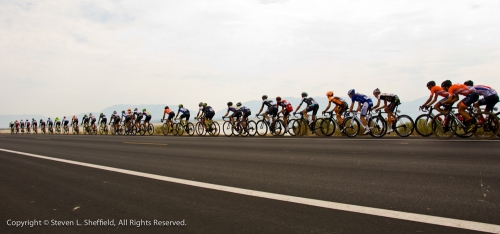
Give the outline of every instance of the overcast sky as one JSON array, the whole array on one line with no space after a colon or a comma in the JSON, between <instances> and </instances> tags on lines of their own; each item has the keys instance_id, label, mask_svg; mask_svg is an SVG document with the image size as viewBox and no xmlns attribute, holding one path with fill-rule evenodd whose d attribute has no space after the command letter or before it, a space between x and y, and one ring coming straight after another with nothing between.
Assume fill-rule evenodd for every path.
<instances>
[{"instance_id":1,"label":"overcast sky","mask_svg":"<svg viewBox=\"0 0 500 234\"><path fill-rule=\"evenodd\" d=\"M312 96L324 96L329 89L343 97L351 87L370 96L374 88L398 94L404 102L427 96L426 82L434 79L439 85L445 78L460 83L468 79L500 89L500 1L443 1L384 1L278 0L148 1L76 1L44 1L0 0L0 77L2 84L0 104L1 114L40 114L45 116L88 111L98 111L113 104L163 104L183 103L188 108L195 109L201 100L219 109L224 108L227 101L245 101L259 99L262 94L300 97L301 92L306 91Z\"/></svg>"}]
</instances>

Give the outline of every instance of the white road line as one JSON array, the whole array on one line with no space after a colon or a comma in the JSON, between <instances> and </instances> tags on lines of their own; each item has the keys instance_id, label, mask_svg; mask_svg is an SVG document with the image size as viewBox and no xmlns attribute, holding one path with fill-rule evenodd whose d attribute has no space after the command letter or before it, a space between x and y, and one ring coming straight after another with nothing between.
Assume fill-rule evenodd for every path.
<instances>
[{"instance_id":1,"label":"white road line","mask_svg":"<svg viewBox=\"0 0 500 234\"><path fill-rule=\"evenodd\" d=\"M285 195L245 189L219 185L187 180L134 171L104 166L50 157L0 148L0 151L32 157L71 164L120 173L152 179L209 189L257 197L275 200L331 209L384 217L437 225L492 233L500 233L500 225L491 224L462 220L426 215L390 210L353 205L326 201Z\"/></svg>"}]
</instances>

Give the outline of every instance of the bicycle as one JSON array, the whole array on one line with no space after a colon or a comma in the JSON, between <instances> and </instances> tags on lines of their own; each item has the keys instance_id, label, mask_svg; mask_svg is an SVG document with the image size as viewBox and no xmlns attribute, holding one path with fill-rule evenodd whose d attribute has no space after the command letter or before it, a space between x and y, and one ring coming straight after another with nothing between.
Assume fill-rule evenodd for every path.
<instances>
[{"instance_id":1,"label":"bicycle","mask_svg":"<svg viewBox=\"0 0 500 234\"><path fill-rule=\"evenodd\" d=\"M132 120L128 120L130 121L126 123L125 120L121 126L120 124L119 131L119 135L136 135L137 130L136 126L132 124Z\"/></svg>"},{"instance_id":2,"label":"bicycle","mask_svg":"<svg viewBox=\"0 0 500 234\"><path fill-rule=\"evenodd\" d=\"M78 124L74 123L72 125L72 133L75 134L79 134L79 128Z\"/></svg>"},{"instance_id":3,"label":"bicycle","mask_svg":"<svg viewBox=\"0 0 500 234\"><path fill-rule=\"evenodd\" d=\"M229 136L235 135L240 133L238 131L234 131L233 133L233 130L236 130L236 126L230 121L230 117L222 117L223 121L224 121L223 125L223 129L224 135L227 137L231 137ZM235 134L234 132L235 132L237 133ZM227 119L229 120L224 120Z\"/></svg>"},{"instance_id":4,"label":"bicycle","mask_svg":"<svg viewBox=\"0 0 500 234\"><path fill-rule=\"evenodd\" d=\"M38 129L36 125L34 124L32 124L33 133L36 134L38 133Z\"/></svg>"},{"instance_id":5,"label":"bicycle","mask_svg":"<svg viewBox=\"0 0 500 234\"><path fill-rule=\"evenodd\" d=\"M473 107L469 107L467 110L470 114L472 118L468 127L464 122L460 115L456 115L453 110L455 108L451 108L444 114L439 114L434 117L432 123L432 129L435 136L440 139L449 139L454 136L458 132L463 131L464 135L468 134L472 134L481 139L491 139L498 135L500 130L500 124L497 116L490 112L474 113ZM474 125L471 128L470 125Z\"/></svg>"},{"instance_id":6,"label":"bicycle","mask_svg":"<svg viewBox=\"0 0 500 234\"><path fill-rule=\"evenodd\" d=\"M67 124L63 126L63 134L69 134L69 127Z\"/></svg>"},{"instance_id":7,"label":"bicycle","mask_svg":"<svg viewBox=\"0 0 500 234\"><path fill-rule=\"evenodd\" d=\"M140 134L141 136L145 135L146 131L149 135L153 135L154 133L154 125L149 122L148 123L146 127L143 126L145 125L140 125Z\"/></svg>"},{"instance_id":8,"label":"bicycle","mask_svg":"<svg viewBox=\"0 0 500 234\"><path fill-rule=\"evenodd\" d=\"M108 135L109 128L108 127L106 123L102 122L101 122L99 126L99 134L102 135Z\"/></svg>"},{"instance_id":9,"label":"bicycle","mask_svg":"<svg viewBox=\"0 0 500 234\"><path fill-rule=\"evenodd\" d=\"M369 110L365 118L367 119L368 126L370 129L369 134L374 137L379 138L385 135L387 130L387 123L381 115L381 112L378 112L378 115L372 117L371 110ZM352 112L352 116L348 116L351 114L348 112L346 112L344 120L344 124L342 126L341 132L347 136L352 138L358 135L360 131L360 125L361 119L357 116L357 112Z\"/></svg>"},{"instance_id":10,"label":"bicycle","mask_svg":"<svg viewBox=\"0 0 500 234\"><path fill-rule=\"evenodd\" d=\"M261 120L257 121L256 126L257 131L256 131L259 136L266 136L269 128L270 133L274 136L281 136L285 134L285 129L284 122L278 118L271 123L264 117ZM259 119L259 116L263 116L263 114L259 115L256 115L257 119Z\"/></svg>"},{"instance_id":11,"label":"bicycle","mask_svg":"<svg viewBox=\"0 0 500 234\"><path fill-rule=\"evenodd\" d=\"M58 125L56 124L55 132L56 134L60 134L61 132L61 130L60 125Z\"/></svg>"},{"instance_id":12,"label":"bicycle","mask_svg":"<svg viewBox=\"0 0 500 234\"><path fill-rule=\"evenodd\" d=\"M41 125L41 130L42 134L46 134L46 132L45 125Z\"/></svg>"},{"instance_id":13,"label":"bicycle","mask_svg":"<svg viewBox=\"0 0 500 234\"><path fill-rule=\"evenodd\" d=\"M432 113L434 109L432 106L427 106L423 108L419 107L419 110L423 112L427 112L427 113L419 115L415 120L415 130L420 136L427 137L433 134L432 131L432 119L436 116Z\"/></svg>"},{"instance_id":14,"label":"bicycle","mask_svg":"<svg viewBox=\"0 0 500 234\"><path fill-rule=\"evenodd\" d=\"M410 136L413 132L414 128L414 124L413 120L410 116L406 115L402 115L398 114L402 111L398 110L398 108L399 104L398 106L396 106L393 112L394 117L393 121L392 126L391 126L395 133L401 137L406 137Z\"/></svg>"},{"instance_id":15,"label":"bicycle","mask_svg":"<svg viewBox=\"0 0 500 234\"><path fill-rule=\"evenodd\" d=\"M50 134L54 134L54 130L52 125L49 125L48 129L48 133Z\"/></svg>"},{"instance_id":16,"label":"bicycle","mask_svg":"<svg viewBox=\"0 0 500 234\"><path fill-rule=\"evenodd\" d=\"M343 125L338 123L337 119L335 118L336 114L332 113L335 111L327 111L329 112L325 112L327 118L322 118L317 121L320 121L319 126L320 129L322 134L326 136L330 136L334 134L337 128L337 126L340 130ZM343 119L344 119L348 116L348 112L344 111L343 115Z\"/></svg>"},{"instance_id":17,"label":"bicycle","mask_svg":"<svg viewBox=\"0 0 500 234\"><path fill-rule=\"evenodd\" d=\"M169 124L167 119L161 119L161 121L163 124L161 128L162 133L166 136L172 132L173 134L173 122L171 126L171 124ZM162 122L165 121L165 123Z\"/></svg>"},{"instance_id":18,"label":"bicycle","mask_svg":"<svg viewBox=\"0 0 500 234\"><path fill-rule=\"evenodd\" d=\"M184 133L185 131L189 136L193 136L195 132L195 129L193 124L182 119L181 118L178 122L174 122L173 125L173 129L174 135L182 136ZM174 121L177 121L177 118L175 118Z\"/></svg>"},{"instance_id":19,"label":"bicycle","mask_svg":"<svg viewBox=\"0 0 500 234\"><path fill-rule=\"evenodd\" d=\"M257 127L256 126L256 122L252 120L248 120L244 121L243 118L237 118L234 124L235 128L233 128L233 132L236 132L235 135L239 135L244 137L249 136L255 136Z\"/></svg>"},{"instance_id":20,"label":"bicycle","mask_svg":"<svg viewBox=\"0 0 500 234\"><path fill-rule=\"evenodd\" d=\"M15 129L13 125L11 125L10 130L11 130L11 134L14 134L15 130Z\"/></svg>"},{"instance_id":21,"label":"bicycle","mask_svg":"<svg viewBox=\"0 0 500 234\"><path fill-rule=\"evenodd\" d=\"M197 118L198 122L196 125L196 130L197 134L201 136L205 136L207 133L212 136L219 136L220 132L220 126L218 122L211 120L212 121L208 121L203 117L201 118Z\"/></svg>"},{"instance_id":22,"label":"bicycle","mask_svg":"<svg viewBox=\"0 0 500 234\"><path fill-rule=\"evenodd\" d=\"M26 133L29 134L31 133L31 127L30 126L26 126Z\"/></svg>"}]
</instances>

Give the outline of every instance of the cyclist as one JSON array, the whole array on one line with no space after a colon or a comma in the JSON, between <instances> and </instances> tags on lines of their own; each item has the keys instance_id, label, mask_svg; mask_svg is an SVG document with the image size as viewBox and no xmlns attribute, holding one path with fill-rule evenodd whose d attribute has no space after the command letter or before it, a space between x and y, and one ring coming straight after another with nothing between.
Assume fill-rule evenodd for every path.
<instances>
[{"instance_id":1,"label":"cyclist","mask_svg":"<svg viewBox=\"0 0 500 234\"><path fill-rule=\"evenodd\" d=\"M60 120L57 116L54 121L57 129L58 126L60 129L61 124Z\"/></svg>"},{"instance_id":2,"label":"cyclist","mask_svg":"<svg viewBox=\"0 0 500 234\"><path fill-rule=\"evenodd\" d=\"M37 122L33 117L32 119L32 126L34 130L37 128Z\"/></svg>"},{"instance_id":3,"label":"cyclist","mask_svg":"<svg viewBox=\"0 0 500 234\"><path fill-rule=\"evenodd\" d=\"M212 107L207 105L207 103L203 103L202 107L203 107L202 111L203 113L202 117L203 115L205 118L205 122L207 125L211 125L213 121L212 120L215 114L215 112Z\"/></svg>"},{"instance_id":4,"label":"cyclist","mask_svg":"<svg viewBox=\"0 0 500 234\"><path fill-rule=\"evenodd\" d=\"M9 124L9 128L11 129L11 133L14 132L14 123L11 121Z\"/></svg>"},{"instance_id":5,"label":"cyclist","mask_svg":"<svg viewBox=\"0 0 500 234\"><path fill-rule=\"evenodd\" d=\"M20 121L21 131L23 134L24 132L25 122L21 119Z\"/></svg>"},{"instance_id":6,"label":"cyclist","mask_svg":"<svg viewBox=\"0 0 500 234\"><path fill-rule=\"evenodd\" d=\"M314 135L315 131L315 127L313 123L316 119L316 115L319 108L318 104L312 97L308 97L308 94L305 92L301 92L302 100L295 110L294 114L295 113L300 109L301 105L305 102L307 106L302 112L305 118L309 120L309 123L312 125L311 130ZM312 115L310 118L307 113L312 111Z\"/></svg>"},{"instance_id":7,"label":"cyclist","mask_svg":"<svg viewBox=\"0 0 500 234\"><path fill-rule=\"evenodd\" d=\"M474 103L474 107L478 109L480 112L479 106L486 105L485 111L488 112L492 111L494 107L499 101L499 97L495 89L492 89L491 87L483 85L474 85L473 81L469 80L468 80L463 83L472 90L479 94L479 95L484 97L478 101L479 102Z\"/></svg>"},{"instance_id":8,"label":"cyclist","mask_svg":"<svg viewBox=\"0 0 500 234\"><path fill-rule=\"evenodd\" d=\"M179 104L178 107L179 107L177 115L175 117L176 120L177 118L178 117L180 113L182 113L180 117L181 122L183 118L185 118L187 122L188 120L189 122L190 114L189 110L183 107L183 104Z\"/></svg>"},{"instance_id":9,"label":"cyclist","mask_svg":"<svg viewBox=\"0 0 500 234\"><path fill-rule=\"evenodd\" d=\"M14 123L16 128L16 135L19 131L20 123L17 119Z\"/></svg>"},{"instance_id":10,"label":"cyclist","mask_svg":"<svg viewBox=\"0 0 500 234\"><path fill-rule=\"evenodd\" d=\"M386 111L388 116L387 121L388 125L388 129L387 133L393 132L392 126L393 120L393 113L396 106L400 105L400 101L398 96L394 94L382 93L380 91L377 87L373 92L373 94L378 100L376 105L371 108L375 111L382 109ZM382 100L384 101L384 105L380 107L379 108L381 99ZM389 106L386 102L390 102Z\"/></svg>"},{"instance_id":11,"label":"cyclist","mask_svg":"<svg viewBox=\"0 0 500 234\"><path fill-rule=\"evenodd\" d=\"M278 109L276 103L275 105L273 100L268 100L268 96L267 95L263 95L262 98L263 102L258 114L256 114L257 118L259 116L265 106L267 106L267 110L265 111L263 115L271 126L274 121L274 119L277 115ZM271 119L269 116L270 114L272 117Z\"/></svg>"},{"instance_id":12,"label":"cyclist","mask_svg":"<svg viewBox=\"0 0 500 234\"><path fill-rule=\"evenodd\" d=\"M27 133L31 133L30 132L31 127L30 129L30 123L28 119L27 118L25 122Z\"/></svg>"},{"instance_id":13,"label":"cyclist","mask_svg":"<svg viewBox=\"0 0 500 234\"><path fill-rule=\"evenodd\" d=\"M63 118L61 122L62 122L63 127L67 127L69 123L69 120L65 117L67 116L63 116Z\"/></svg>"},{"instance_id":14,"label":"cyclist","mask_svg":"<svg viewBox=\"0 0 500 234\"><path fill-rule=\"evenodd\" d=\"M113 128L114 126L115 134L119 129L119 123L121 122L121 118L119 114L117 114L117 111L114 111L111 116L110 119L110 120L109 124L113 123Z\"/></svg>"},{"instance_id":15,"label":"cyclist","mask_svg":"<svg viewBox=\"0 0 500 234\"><path fill-rule=\"evenodd\" d=\"M288 123L288 117L293 110L293 107L290 102L281 98L279 95L277 98L276 96L277 107L281 106L283 108L277 113L278 117L281 112L283 115L283 119L285 127L286 125L285 130L287 131L289 130Z\"/></svg>"},{"instance_id":16,"label":"cyclist","mask_svg":"<svg viewBox=\"0 0 500 234\"><path fill-rule=\"evenodd\" d=\"M42 119L40 119L40 126L44 131L45 133L45 130L46 122Z\"/></svg>"},{"instance_id":17,"label":"cyclist","mask_svg":"<svg viewBox=\"0 0 500 234\"><path fill-rule=\"evenodd\" d=\"M466 97L460 101L457 105L459 113L463 116L464 120L464 124L466 125L466 132L469 132L474 126L472 123L472 118L469 113L466 112L466 108L477 101L479 98L479 94L469 89L466 85L462 84L453 84L450 80L446 80L442 82L441 86L445 91L449 92L450 95L447 100L442 103L451 105L459 100L459 94Z\"/></svg>"},{"instance_id":18,"label":"cyclist","mask_svg":"<svg viewBox=\"0 0 500 234\"><path fill-rule=\"evenodd\" d=\"M49 117L47 121L47 126L49 127L49 131L52 126L53 128L53 122L50 117Z\"/></svg>"},{"instance_id":19,"label":"cyclist","mask_svg":"<svg viewBox=\"0 0 500 234\"><path fill-rule=\"evenodd\" d=\"M167 122L171 128L170 127L170 131L173 131L173 126L172 119L173 119L175 115L174 111L173 111L167 106L165 106L164 110L164 114L162 118L163 121L165 119L165 115L169 115L168 116ZM201 109L200 110L197 116L197 118L199 114L201 110ZM200 106L200 107L202 106L202 102Z\"/></svg>"},{"instance_id":20,"label":"cyclist","mask_svg":"<svg viewBox=\"0 0 500 234\"><path fill-rule=\"evenodd\" d=\"M233 103L231 102L229 102L227 103L228 109L226 113L223 117L223 118L227 116L228 116L229 112L232 112L231 116L229 117L232 124L234 124L235 120L234 118L238 119L240 118L242 114L239 108L237 108L233 107Z\"/></svg>"},{"instance_id":21,"label":"cyclist","mask_svg":"<svg viewBox=\"0 0 500 234\"><path fill-rule=\"evenodd\" d=\"M445 114L448 109L447 106L444 106L444 109L441 109L442 103L446 100L448 99L449 93L445 91L442 87L436 85L435 81L429 81L427 84L427 88L429 89L431 93L427 101L419 108L423 109L427 106L430 106L435 103L434 107L434 109L443 114ZM436 103L435 104L436 101L438 96L444 97Z\"/></svg>"},{"instance_id":22,"label":"cyclist","mask_svg":"<svg viewBox=\"0 0 500 234\"><path fill-rule=\"evenodd\" d=\"M373 103L371 99L367 96L363 94L357 93L356 93L354 89L352 89L348 91L348 95L351 99L351 105L349 111L350 112L352 112L355 103L358 102L358 106L356 112L361 110L360 117L361 120L364 128L365 128L365 132L364 133L365 135L369 133L370 132L370 128L368 126L367 121L365 117L368 111L369 110L370 110L373 105Z\"/></svg>"},{"instance_id":23,"label":"cyclist","mask_svg":"<svg viewBox=\"0 0 500 234\"><path fill-rule=\"evenodd\" d=\"M128 127L129 127L129 123L131 122L132 118L132 116L128 114L123 110L122 112L121 121L124 121L124 125ZM130 110L130 109L131 108L127 109ZM131 111L130 112L131 114Z\"/></svg>"},{"instance_id":24,"label":"cyclist","mask_svg":"<svg viewBox=\"0 0 500 234\"><path fill-rule=\"evenodd\" d=\"M239 101L236 105L239 110L241 111L242 117L242 125L245 129L246 127L246 122L248 121L248 117L251 115L251 111L250 108L246 107L247 106L242 106L242 103L240 102Z\"/></svg>"},{"instance_id":25,"label":"cyclist","mask_svg":"<svg viewBox=\"0 0 500 234\"><path fill-rule=\"evenodd\" d=\"M99 124L100 125L104 124L105 126L107 123L107 118L101 111L98 122Z\"/></svg>"},{"instance_id":26,"label":"cyclist","mask_svg":"<svg viewBox=\"0 0 500 234\"><path fill-rule=\"evenodd\" d=\"M96 120L95 116L93 116L92 112L91 114L90 112L89 117L90 124L93 130L95 130L96 126L95 124Z\"/></svg>"},{"instance_id":27,"label":"cyclist","mask_svg":"<svg viewBox=\"0 0 500 234\"><path fill-rule=\"evenodd\" d=\"M89 119L87 115L88 114L85 114L82 119L82 121L81 125L84 126L85 126L86 123L88 126L89 120Z\"/></svg>"},{"instance_id":28,"label":"cyclist","mask_svg":"<svg viewBox=\"0 0 500 234\"><path fill-rule=\"evenodd\" d=\"M136 128L139 129L141 120L142 119L144 115L143 116L143 112L141 112L137 109L139 108L135 108L133 113L135 121Z\"/></svg>"},{"instance_id":29,"label":"cyclist","mask_svg":"<svg viewBox=\"0 0 500 234\"><path fill-rule=\"evenodd\" d=\"M203 114L203 102L200 102L199 105L199 110L196 117L195 118L195 119L200 118L201 118L201 117Z\"/></svg>"},{"instance_id":30,"label":"cyclist","mask_svg":"<svg viewBox=\"0 0 500 234\"><path fill-rule=\"evenodd\" d=\"M343 123L342 114L347 110L348 106L347 102L341 98L334 95L333 91L328 91L326 94L326 95L328 99L328 105L325 110L322 111L322 115L324 115L329 109L332 103L336 104L333 110L336 114L337 120L340 125L344 124Z\"/></svg>"},{"instance_id":31,"label":"cyclist","mask_svg":"<svg viewBox=\"0 0 500 234\"><path fill-rule=\"evenodd\" d=\"M143 125L146 130L146 124L150 124L149 123L152 117L149 111L146 110L146 108L143 108L142 111L142 115L146 117L145 118Z\"/></svg>"}]
</instances>

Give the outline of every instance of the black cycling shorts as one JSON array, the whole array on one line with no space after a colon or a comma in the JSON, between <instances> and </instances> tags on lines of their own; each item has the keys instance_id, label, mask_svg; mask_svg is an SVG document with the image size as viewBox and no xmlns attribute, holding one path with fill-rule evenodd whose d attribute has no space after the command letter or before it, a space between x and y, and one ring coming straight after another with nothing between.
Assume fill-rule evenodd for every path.
<instances>
[{"instance_id":1,"label":"black cycling shorts","mask_svg":"<svg viewBox=\"0 0 500 234\"><path fill-rule=\"evenodd\" d=\"M172 120L175 116L175 114L172 110L168 115L168 120Z\"/></svg>"},{"instance_id":2,"label":"black cycling shorts","mask_svg":"<svg viewBox=\"0 0 500 234\"><path fill-rule=\"evenodd\" d=\"M103 118L101 119L101 123L102 123L106 124L107 122L107 118Z\"/></svg>"},{"instance_id":3,"label":"black cycling shorts","mask_svg":"<svg viewBox=\"0 0 500 234\"><path fill-rule=\"evenodd\" d=\"M190 116L190 114L188 113L184 113L180 116L180 120L181 119L185 118L187 122L188 120L189 122Z\"/></svg>"},{"instance_id":4,"label":"black cycling shorts","mask_svg":"<svg viewBox=\"0 0 500 234\"><path fill-rule=\"evenodd\" d=\"M394 110L396 107L397 106L400 104L400 101L398 97L397 96L393 99L393 103L392 101L388 106L389 113L390 111L391 113L395 111Z\"/></svg>"},{"instance_id":5,"label":"black cycling shorts","mask_svg":"<svg viewBox=\"0 0 500 234\"><path fill-rule=\"evenodd\" d=\"M209 119L210 120L214 117L215 113L216 112L212 111L210 112L206 112L205 115L206 119Z\"/></svg>"},{"instance_id":6,"label":"black cycling shorts","mask_svg":"<svg viewBox=\"0 0 500 234\"><path fill-rule=\"evenodd\" d=\"M486 111L490 111L493 110L494 106L499 102L499 98L498 94L494 94L496 95L491 95L487 97L480 100L479 101L479 106L486 105Z\"/></svg>"},{"instance_id":7,"label":"black cycling shorts","mask_svg":"<svg viewBox=\"0 0 500 234\"><path fill-rule=\"evenodd\" d=\"M265 113L272 116L272 117L276 117L278 112L278 108L276 106L273 106L269 107L267 111Z\"/></svg>"},{"instance_id":8,"label":"black cycling shorts","mask_svg":"<svg viewBox=\"0 0 500 234\"><path fill-rule=\"evenodd\" d=\"M469 106L477 101L478 101L479 97L479 94L475 92L472 92L468 94L462 101L462 103L468 107Z\"/></svg>"},{"instance_id":9,"label":"black cycling shorts","mask_svg":"<svg viewBox=\"0 0 500 234\"><path fill-rule=\"evenodd\" d=\"M146 115L145 122L146 120L146 122L151 120L152 116L151 118L151 115Z\"/></svg>"},{"instance_id":10,"label":"black cycling shorts","mask_svg":"<svg viewBox=\"0 0 500 234\"><path fill-rule=\"evenodd\" d=\"M120 118L115 118L114 121L115 124L119 124L120 120Z\"/></svg>"},{"instance_id":11,"label":"black cycling shorts","mask_svg":"<svg viewBox=\"0 0 500 234\"><path fill-rule=\"evenodd\" d=\"M314 112L312 114L314 117L317 113L319 108L319 105L317 104L313 104L315 105L311 105L306 108L306 112L310 112L310 111Z\"/></svg>"},{"instance_id":12,"label":"black cycling shorts","mask_svg":"<svg viewBox=\"0 0 500 234\"><path fill-rule=\"evenodd\" d=\"M243 117L246 118L251 115L251 111L243 111L242 114Z\"/></svg>"}]
</instances>

